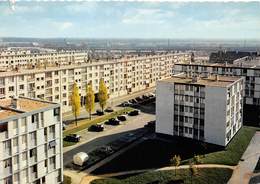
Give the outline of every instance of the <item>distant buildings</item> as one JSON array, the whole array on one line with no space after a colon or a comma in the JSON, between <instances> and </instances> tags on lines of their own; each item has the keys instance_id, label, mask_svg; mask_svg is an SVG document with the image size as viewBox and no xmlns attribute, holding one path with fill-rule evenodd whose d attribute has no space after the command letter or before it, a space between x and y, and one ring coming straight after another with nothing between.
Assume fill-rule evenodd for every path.
<instances>
[{"instance_id":1,"label":"distant buildings","mask_svg":"<svg viewBox=\"0 0 260 184\"><path fill-rule=\"evenodd\" d=\"M222 64L200 63L177 63L174 65L173 72L175 74L186 72L195 74L200 75L216 74L226 76L237 76L245 78L244 95L244 122L249 123L252 125L259 125L258 122L260 122L260 118L259 114L260 110L260 57L258 57L253 59L249 60L245 58L237 60L232 64ZM243 60L246 59L246 61Z\"/></svg>"},{"instance_id":2,"label":"distant buildings","mask_svg":"<svg viewBox=\"0 0 260 184\"><path fill-rule=\"evenodd\" d=\"M219 51L215 53L211 53L210 55L209 62L212 63L226 63L226 62L230 64L231 62L232 64L234 60L248 56L256 57L257 56L257 52L248 52L242 51L244 52L240 51Z\"/></svg>"},{"instance_id":3,"label":"distant buildings","mask_svg":"<svg viewBox=\"0 0 260 184\"><path fill-rule=\"evenodd\" d=\"M90 82L92 82L95 93L97 93L100 79L103 78L109 91L110 98L112 98L143 90L147 88L154 87L157 80L165 78L171 75L174 63L179 62L186 62L190 61L190 53L177 53L175 54L168 54L137 57L125 58L114 60L91 62L84 62L83 58L79 58L77 63L69 65L68 64L64 65L49 67L42 67L30 69L26 69L22 68L17 70L12 70L0 72L0 98L5 98L13 96L23 96L31 98L36 98L54 102L61 103L63 107L63 111L67 111L71 110L70 105L70 96L73 83L76 82L79 87L79 91L81 96L81 105L85 104L86 85ZM53 56L36 56L42 58L42 61L46 60L53 61L49 58L60 58L54 54ZM34 57L32 54L27 57ZM28 63L25 59L24 63ZM3 64L6 63L4 59ZM21 62L17 60L12 61ZM73 54L69 57L72 58Z\"/></svg>"},{"instance_id":4,"label":"distant buildings","mask_svg":"<svg viewBox=\"0 0 260 184\"><path fill-rule=\"evenodd\" d=\"M239 77L229 77L213 75L205 77L193 77L186 75L179 75L170 78L158 81L156 88L156 133L174 136L180 136L203 141L217 145L226 146L241 127L242 123L243 95L243 78Z\"/></svg>"},{"instance_id":5,"label":"distant buildings","mask_svg":"<svg viewBox=\"0 0 260 184\"><path fill-rule=\"evenodd\" d=\"M61 183L63 174L62 141L61 110L59 104L52 103L26 98L9 98L0 100L0 149L1 147L0 156L0 184L25 184L29 183L36 184L52 184Z\"/></svg>"}]
</instances>

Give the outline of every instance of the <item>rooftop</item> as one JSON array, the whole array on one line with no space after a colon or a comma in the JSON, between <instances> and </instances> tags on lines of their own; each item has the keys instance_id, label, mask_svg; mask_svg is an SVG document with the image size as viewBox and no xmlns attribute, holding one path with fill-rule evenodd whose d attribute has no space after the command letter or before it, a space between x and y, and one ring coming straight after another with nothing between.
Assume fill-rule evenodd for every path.
<instances>
[{"instance_id":1,"label":"rooftop","mask_svg":"<svg viewBox=\"0 0 260 184\"><path fill-rule=\"evenodd\" d=\"M253 68L260 69L260 57L256 57L251 59L245 59L249 57L243 57L245 58L241 58L234 61L233 64L219 63L210 63L202 61L199 61L191 63L175 63L178 65L187 65L202 66L222 67L233 68Z\"/></svg>"},{"instance_id":2,"label":"rooftop","mask_svg":"<svg viewBox=\"0 0 260 184\"><path fill-rule=\"evenodd\" d=\"M49 106L53 105L53 103L49 102L42 101L34 99L24 98L25 97L20 97L18 98L14 98L0 99L0 120L22 113L38 110L45 108Z\"/></svg>"},{"instance_id":3,"label":"rooftop","mask_svg":"<svg viewBox=\"0 0 260 184\"><path fill-rule=\"evenodd\" d=\"M227 87L238 80L242 78L240 77L223 76L215 75L211 75L207 77L189 77L184 74L180 74L180 75L173 76L173 77L162 80L160 82L174 83L191 84L197 85L212 86L223 87Z\"/></svg>"}]
</instances>

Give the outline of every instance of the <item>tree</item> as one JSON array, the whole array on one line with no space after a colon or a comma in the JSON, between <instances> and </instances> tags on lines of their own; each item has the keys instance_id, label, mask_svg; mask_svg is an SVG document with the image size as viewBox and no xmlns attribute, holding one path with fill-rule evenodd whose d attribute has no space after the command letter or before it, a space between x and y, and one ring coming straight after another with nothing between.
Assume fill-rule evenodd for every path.
<instances>
[{"instance_id":1,"label":"tree","mask_svg":"<svg viewBox=\"0 0 260 184\"><path fill-rule=\"evenodd\" d=\"M177 168L180 164L181 160L181 157L178 155L174 155L174 156L170 161L173 166L175 166L175 177L177 174Z\"/></svg>"},{"instance_id":2,"label":"tree","mask_svg":"<svg viewBox=\"0 0 260 184\"><path fill-rule=\"evenodd\" d=\"M197 169L191 161L189 164L189 168L191 179L191 184L192 184L193 176L197 175L197 171L198 173Z\"/></svg>"},{"instance_id":3,"label":"tree","mask_svg":"<svg viewBox=\"0 0 260 184\"><path fill-rule=\"evenodd\" d=\"M80 101L79 90L77 85L74 81L73 88L73 90L71 96L72 111L75 117L75 122L77 127L77 117L79 116L80 112Z\"/></svg>"},{"instance_id":4,"label":"tree","mask_svg":"<svg viewBox=\"0 0 260 184\"><path fill-rule=\"evenodd\" d=\"M95 105L95 97L94 92L92 87L92 83L91 82L87 85L86 90L86 110L89 114L90 120L91 118L91 113L93 112Z\"/></svg>"},{"instance_id":5,"label":"tree","mask_svg":"<svg viewBox=\"0 0 260 184\"><path fill-rule=\"evenodd\" d=\"M202 163L201 156L199 155L194 155L193 160L193 161L197 166L197 164L201 164Z\"/></svg>"},{"instance_id":6,"label":"tree","mask_svg":"<svg viewBox=\"0 0 260 184\"><path fill-rule=\"evenodd\" d=\"M105 84L104 79L101 79L99 84L99 88L98 97L99 103L102 110L103 111L104 111L104 107L106 106L108 98L108 93L107 88Z\"/></svg>"}]
</instances>

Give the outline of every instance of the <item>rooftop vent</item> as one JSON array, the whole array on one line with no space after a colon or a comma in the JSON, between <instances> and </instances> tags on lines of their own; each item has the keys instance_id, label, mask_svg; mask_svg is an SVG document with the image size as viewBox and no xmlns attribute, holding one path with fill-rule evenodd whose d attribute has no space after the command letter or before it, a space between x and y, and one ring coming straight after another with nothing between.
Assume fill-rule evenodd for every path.
<instances>
[{"instance_id":1,"label":"rooftop vent","mask_svg":"<svg viewBox=\"0 0 260 184\"><path fill-rule=\"evenodd\" d=\"M19 109L18 98L15 96L13 96L11 100L11 107L17 109Z\"/></svg>"}]
</instances>

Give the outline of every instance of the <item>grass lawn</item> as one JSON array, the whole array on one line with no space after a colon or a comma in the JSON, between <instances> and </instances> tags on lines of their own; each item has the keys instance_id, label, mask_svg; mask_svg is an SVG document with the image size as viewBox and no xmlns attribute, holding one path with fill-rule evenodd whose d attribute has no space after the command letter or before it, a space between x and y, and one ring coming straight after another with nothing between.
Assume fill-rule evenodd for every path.
<instances>
[{"instance_id":1,"label":"grass lawn","mask_svg":"<svg viewBox=\"0 0 260 184\"><path fill-rule=\"evenodd\" d=\"M84 130L91 126L91 125L103 122L111 118L117 117L119 115L123 115L121 114L127 113L133 110L133 108L129 107L110 113L106 114L102 116L97 117L90 120L91 119L89 119L78 121L78 126L76 126L75 127L74 122L66 129L68 130L63 131L63 137L64 137L69 134L76 133L82 130ZM63 147L70 146L76 144L76 143L71 142L63 141Z\"/></svg>"},{"instance_id":2,"label":"grass lawn","mask_svg":"<svg viewBox=\"0 0 260 184\"><path fill-rule=\"evenodd\" d=\"M178 138L174 138L171 142L168 142L156 139L154 140L147 140L137 145L133 148L120 155L114 159L112 161L93 171L94 174L101 174L117 172L140 169L158 168L170 165L170 159L175 155L180 155L182 160L182 164L187 164L189 159L193 158L194 155L203 155L202 161L204 164L209 163L231 165L236 165L247 147L250 141L256 130L256 128L250 127L243 127L234 138L231 142L226 148L220 147L213 145L208 144L206 147L202 143L189 139Z\"/></svg>"},{"instance_id":3,"label":"grass lawn","mask_svg":"<svg viewBox=\"0 0 260 184\"><path fill-rule=\"evenodd\" d=\"M191 177L191 175L189 169L181 169L177 171L175 176L175 171L159 171L149 172L133 176L128 177L123 179L110 178L106 179L100 179L92 181L91 184L152 184L150 183L159 184L172 184L191 183L191 179L193 184L226 184L231 176L232 174L232 170L228 169L222 169L218 168L214 169L212 168L208 168L210 169L198 169L197 171L197 175Z\"/></svg>"}]
</instances>

